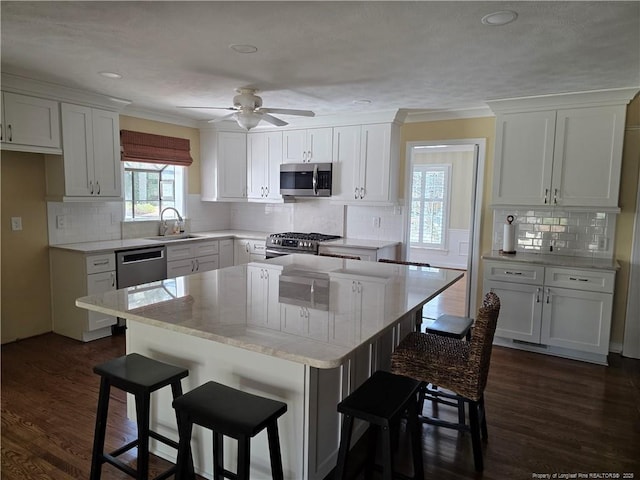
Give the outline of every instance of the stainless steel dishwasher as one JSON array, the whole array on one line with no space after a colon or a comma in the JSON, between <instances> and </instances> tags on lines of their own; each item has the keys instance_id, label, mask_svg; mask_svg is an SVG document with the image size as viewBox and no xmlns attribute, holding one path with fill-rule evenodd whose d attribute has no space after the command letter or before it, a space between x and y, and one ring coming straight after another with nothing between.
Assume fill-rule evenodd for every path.
<instances>
[{"instance_id":1,"label":"stainless steel dishwasher","mask_svg":"<svg viewBox=\"0 0 640 480\"><path fill-rule=\"evenodd\" d=\"M142 284L167 279L166 247L163 245L127 250L116 251L116 280L118 289ZM122 333L126 327L125 319L119 318L117 324L112 329L112 333Z\"/></svg>"}]
</instances>

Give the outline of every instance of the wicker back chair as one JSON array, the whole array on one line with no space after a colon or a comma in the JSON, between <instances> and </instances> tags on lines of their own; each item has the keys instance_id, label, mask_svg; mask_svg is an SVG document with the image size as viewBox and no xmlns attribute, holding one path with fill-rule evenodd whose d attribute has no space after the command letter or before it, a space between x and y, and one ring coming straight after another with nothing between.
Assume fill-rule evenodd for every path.
<instances>
[{"instance_id":1,"label":"wicker back chair","mask_svg":"<svg viewBox=\"0 0 640 480\"><path fill-rule=\"evenodd\" d=\"M391 368L393 373L407 376L452 392L448 393L430 389L431 400L438 401L443 397L455 400L456 403L447 403L456 406L464 401L469 407L469 424L464 420L464 408L457 423L446 422L437 418L429 417L422 417L424 422L432 424L471 432L476 471L483 471L480 432L486 440L487 434L483 393L487 382L494 334L500 309L500 299L493 293L487 293L476 317L472 338L468 341L431 334L413 332L408 334L392 355Z\"/></svg>"}]
</instances>

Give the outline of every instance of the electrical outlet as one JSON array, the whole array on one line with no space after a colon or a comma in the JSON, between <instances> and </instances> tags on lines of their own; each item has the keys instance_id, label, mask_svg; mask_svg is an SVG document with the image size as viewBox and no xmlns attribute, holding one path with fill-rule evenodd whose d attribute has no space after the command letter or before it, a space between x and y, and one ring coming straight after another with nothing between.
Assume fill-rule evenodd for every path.
<instances>
[{"instance_id":1,"label":"electrical outlet","mask_svg":"<svg viewBox=\"0 0 640 480\"><path fill-rule=\"evenodd\" d=\"M64 215L57 215L56 218L56 225L57 229L64 229L65 227L65 219Z\"/></svg>"},{"instance_id":2,"label":"electrical outlet","mask_svg":"<svg viewBox=\"0 0 640 480\"><path fill-rule=\"evenodd\" d=\"M379 217L373 217L373 227L376 228L380 228L381 218Z\"/></svg>"},{"instance_id":3,"label":"electrical outlet","mask_svg":"<svg viewBox=\"0 0 640 480\"><path fill-rule=\"evenodd\" d=\"M11 217L11 227L12 231L21 231L22 229L22 218L20 217Z\"/></svg>"}]
</instances>

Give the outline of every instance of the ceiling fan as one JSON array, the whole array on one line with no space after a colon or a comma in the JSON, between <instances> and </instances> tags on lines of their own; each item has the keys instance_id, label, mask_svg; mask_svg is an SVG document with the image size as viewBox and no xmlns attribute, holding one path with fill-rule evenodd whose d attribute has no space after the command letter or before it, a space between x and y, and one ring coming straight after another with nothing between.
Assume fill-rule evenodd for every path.
<instances>
[{"instance_id":1,"label":"ceiling fan","mask_svg":"<svg viewBox=\"0 0 640 480\"><path fill-rule=\"evenodd\" d=\"M233 113L209 121L209 123L218 122L232 118L236 120L239 125L247 130L254 128L262 120L277 126L283 126L288 124L288 123L270 114L272 113L311 117L315 116L314 112L307 110L301 110L277 108L268 108L262 107L262 98L256 94L258 90L250 88L239 88L235 91L239 94L233 97L233 107L199 107L191 106L178 108L209 109L220 109L233 111Z\"/></svg>"}]
</instances>

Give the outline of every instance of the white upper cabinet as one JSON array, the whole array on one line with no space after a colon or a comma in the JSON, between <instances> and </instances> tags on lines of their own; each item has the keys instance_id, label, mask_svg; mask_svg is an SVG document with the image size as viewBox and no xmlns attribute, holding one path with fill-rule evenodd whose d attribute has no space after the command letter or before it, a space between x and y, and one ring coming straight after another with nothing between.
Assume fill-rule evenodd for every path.
<instances>
[{"instance_id":1,"label":"white upper cabinet","mask_svg":"<svg viewBox=\"0 0 640 480\"><path fill-rule=\"evenodd\" d=\"M250 200L267 201L282 201L282 197L279 192L280 186L280 165L282 161L282 156L283 135L281 131L275 132L256 132L247 134L247 195Z\"/></svg>"},{"instance_id":2,"label":"white upper cabinet","mask_svg":"<svg viewBox=\"0 0 640 480\"><path fill-rule=\"evenodd\" d=\"M332 156L333 128L327 127L325 128L319 128L300 130L291 130L283 132L283 163L328 163L332 162Z\"/></svg>"},{"instance_id":3,"label":"white upper cabinet","mask_svg":"<svg viewBox=\"0 0 640 480\"><path fill-rule=\"evenodd\" d=\"M618 92L591 93L577 94L540 99L513 99L488 103L498 113L496 120L496 141L493 186L493 205L504 205L586 207L618 208L618 200L626 109L627 102L633 97L634 91L622 90Z\"/></svg>"},{"instance_id":4,"label":"white upper cabinet","mask_svg":"<svg viewBox=\"0 0 640 480\"><path fill-rule=\"evenodd\" d=\"M28 96L6 92L2 92L2 104L0 108L1 117L0 128L0 139L2 143L2 148L8 150L29 151L47 153L60 153L61 140L60 135L60 109L57 101Z\"/></svg>"},{"instance_id":5,"label":"white upper cabinet","mask_svg":"<svg viewBox=\"0 0 640 480\"><path fill-rule=\"evenodd\" d=\"M47 193L51 196L74 197L90 197L94 199L108 199L121 198L121 171L119 129L119 115L115 112L96 109L88 107L63 103L61 106L62 122L63 156L48 158L46 163L47 177Z\"/></svg>"},{"instance_id":6,"label":"white upper cabinet","mask_svg":"<svg viewBox=\"0 0 640 480\"><path fill-rule=\"evenodd\" d=\"M201 189L203 201L244 201L247 197L247 134L240 132L229 132L210 130L201 130Z\"/></svg>"},{"instance_id":7,"label":"white upper cabinet","mask_svg":"<svg viewBox=\"0 0 640 480\"><path fill-rule=\"evenodd\" d=\"M399 150L399 128L393 124L374 124L370 125L334 127L334 163L332 199L349 203L366 204L391 204L397 202L397 194Z\"/></svg>"}]
</instances>

